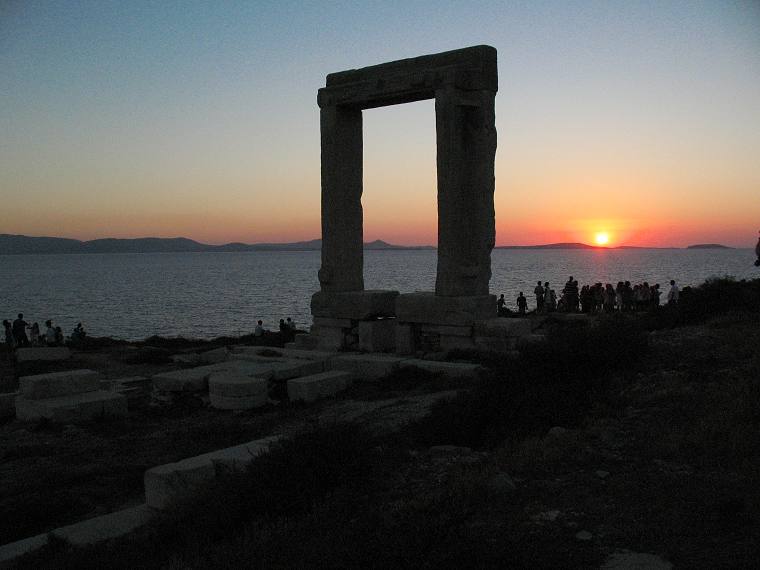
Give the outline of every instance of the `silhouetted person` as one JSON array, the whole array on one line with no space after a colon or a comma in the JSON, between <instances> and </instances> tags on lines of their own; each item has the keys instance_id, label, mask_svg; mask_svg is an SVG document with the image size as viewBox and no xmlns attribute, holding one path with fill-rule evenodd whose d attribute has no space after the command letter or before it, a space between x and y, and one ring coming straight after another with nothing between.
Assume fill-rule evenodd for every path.
<instances>
[{"instance_id":1,"label":"silhouetted person","mask_svg":"<svg viewBox=\"0 0 760 570\"><path fill-rule=\"evenodd\" d=\"M537 306L536 308L536 312L539 313L543 312L545 291L542 286L541 281L537 281L537 285L534 289L534 293L536 297Z\"/></svg>"},{"instance_id":2,"label":"silhouetted person","mask_svg":"<svg viewBox=\"0 0 760 570\"><path fill-rule=\"evenodd\" d=\"M55 340L54 344L62 346L64 343L64 337L61 326L57 326L56 328L55 326Z\"/></svg>"},{"instance_id":3,"label":"silhouetted person","mask_svg":"<svg viewBox=\"0 0 760 570\"><path fill-rule=\"evenodd\" d=\"M505 312L505 306L506 300L505 302L504 294L501 294L497 301L497 316L504 316Z\"/></svg>"},{"instance_id":4,"label":"silhouetted person","mask_svg":"<svg viewBox=\"0 0 760 570\"><path fill-rule=\"evenodd\" d=\"M13 350L15 346L15 341L12 328L11 322L7 320L3 320L3 324L5 337L5 343L9 351Z\"/></svg>"},{"instance_id":5,"label":"silhouetted person","mask_svg":"<svg viewBox=\"0 0 760 570\"><path fill-rule=\"evenodd\" d=\"M757 258L754 265L760 267L760 235L758 238L758 242L755 249L755 253L757 257Z\"/></svg>"},{"instance_id":6,"label":"silhouetted person","mask_svg":"<svg viewBox=\"0 0 760 570\"><path fill-rule=\"evenodd\" d=\"M257 325L254 330L254 337L262 337L264 333L263 324L261 320L257 320Z\"/></svg>"},{"instance_id":7,"label":"silhouetted person","mask_svg":"<svg viewBox=\"0 0 760 570\"><path fill-rule=\"evenodd\" d=\"M549 284L550 283L546 282L544 287L545 291L544 295L545 297L544 304L546 312L554 312L557 308L557 303L556 292L552 289L549 288Z\"/></svg>"},{"instance_id":8,"label":"silhouetted person","mask_svg":"<svg viewBox=\"0 0 760 570\"><path fill-rule=\"evenodd\" d=\"M26 328L28 327L28 323L23 320L23 314L19 313L17 319L13 322L12 327L13 336L15 341L16 346L20 347L29 346L29 341L26 332Z\"/></svg>"},{"instance_id":9,"label":"silhouetted person","mask_svg":"<svg viewBox=\"0 0 760 570\"><path fill-rule=\"evenodd\" d=\"M296 330L296 326L294 321L289 317L286 320L286 324L291 331L295 332Z\"/></svg>"},{"instance_id":10,"label":"silhouetted person","mask_svg":"<svg viewBox=\"0 0 760 570\"><path fill-rule=\"evenodd\" d=\"M675 305L678 303L680 291L674 280L671 280L670 283L671 287L667 295L668 305Z\"/></svg>"},{"instance_id":11,"label":"silhouetted person","mask_svg":"<svg viewBox=\"0 0 760 570\"><path fill-rule=\"evenodd\" d=\"M286 323L284 319L280 319L279 324L279 329L281 336L283 342L291 342L293 334L292 330Z\"/></svg>"},{"instance_id":12,"label":"silhouetted person","mask_svg":"<svg viewBox=\"0 0 760 570\"><path fill-rule=\"evenodd\" d=\"M31 325L30 341L33 346L39 344L40 338L40 328L37 322L36 322Z\"/></svg>"},{"instance_id":13,"label":"silhouetted person","mask_svg":"<svg viewBox=\"0 0 760 570\"><path fill-rule=\"evenodd\" d=\"M518 295L517 301L518 313L525 316L527 305L527 300L522 291ZM502 297L503 299L503 294Z\"/></svg>"},{"instance_id":14,"label":"silhouetted person","mask_svg":"<svg viewBox=\"0 0 760 570\"><path fill-rule=\"evenodd\" d=\"M50 346L55 345L56 343L56 332L52 325L52 321L48 319L45 323L46 327L45 336L45 343Z\"/></svg>"}]
</instances>

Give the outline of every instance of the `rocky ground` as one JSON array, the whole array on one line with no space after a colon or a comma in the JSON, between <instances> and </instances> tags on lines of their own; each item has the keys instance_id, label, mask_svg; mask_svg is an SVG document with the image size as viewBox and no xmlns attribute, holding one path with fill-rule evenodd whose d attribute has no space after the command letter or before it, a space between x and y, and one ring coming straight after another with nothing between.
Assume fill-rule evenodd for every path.
<instances>
[{"instance_id":1,"label":"rocky ground","mask_svg":"<svg viewBox=\"0 0 760 570\"><path fill-rule=\"evenodd\" d=\"M396 543L399 551L429 552L427 560L435 562L436 543L462 544L462 552L437 562L444 567L460 556L476 565L497 566L496 561L510 560L513 567L636 567L727 568L754 567L760 552L760 447L758 406L760 402L760 324L755 317L728 314L703 325L649 332L649 349L642 363L615 376L606 392L594 395L594 406L579 426L557 425L531 437L506 442L494 449L477 450L451 445L424 447L401 443L408 457L368 493L365 506L325 504L315 516L284 533L298 537L292 560L308 561L309 540L322 541L313 549L327 554L326 563L347 560L346 544L374 535L380 544ZM339 399L312 406L277 406L245 413L220 412L203 406L194 397L154 406L148 400L133 409L127 420L77 427L30 426L11 421L0 427L0 543L24 537L141 501L143 471L149 467L276 433L292 433L319 422L350 421L373 425L385 433L399 429L427 413L434 400L454 394L425 386L405 391L352 390ZM134 376L102 353L77 356L89 366ZM213 549L199 559L174 561L174 566L220 567ZM218 552L234 552L240 538L219 544ZM326 536L323 528L341 528Z\"/></svg>"}]
</instances>

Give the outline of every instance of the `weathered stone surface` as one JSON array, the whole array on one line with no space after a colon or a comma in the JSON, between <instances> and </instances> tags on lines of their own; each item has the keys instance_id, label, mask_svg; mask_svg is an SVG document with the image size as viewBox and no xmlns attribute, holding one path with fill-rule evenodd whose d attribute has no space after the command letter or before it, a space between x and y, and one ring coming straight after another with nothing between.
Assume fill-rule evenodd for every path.
<instances>
[{"instance_id":1,"label":"weathered stone surface","mask_svg":"<svg viewBox=\"0 0 760 570\"><path fill-rule=\"evenodd\" d=\"M396 305L396 299L400 294L396 291L374 290L360 290L336 292L323 290L314 294L311 301L312 316L336 319L362 320L380 317L395 317Z\"/></svg>"},{"instance_id":2,"label":"weathered stone surface","mask_svg":"<svg viewBox=\"0 0 760 570\"><path fill-rule=\"evenodd\" d=\"M15 402L18 392L12 392L10 393L4 393L0 394L0 419L15 416Z\"/></svg>"},{"instance_id":3,"label":"weathered stone surface","mask_svg":"<svg viewBox=\"0 0 760 570\"><path fill-rule=\"evenodd\" d=\"M443 336L454 336L471 338L473 331L473 326L434 325L422 324L420 326L420 330L424 332L431 332L439 334Z\"/></svg>"},{"instance_id":4,"label":"weathered stone surface","mask_svg":"<svg viewBox=\"0 0 760 570\"><path fill-rule=\"evenodd\" d=\"M474 364L436 361L417 359L407 359L400 363L400 367L416 367L430 372L439 373L446 377L453 378L461 377L466 378L475 378L480 370L480 365Z\"/></svg>"},{"instance_id":5,"label":"weathered stone surface","mask_svg":"<svg viewBox=\"0 0 760 570\"><path fill-rule=\"evenodd\" d=\"M440 340L440 348L442 351L461 350L471 350L476 348L477 346L474 341L474 339L470 337L456 336L441 335Z\"/></svg>"},{"instance_id":6,"label":"weathered stone surface","mask_svg":"<svg viewBox=\"0 0 760 570\"><path fill-rule=\"evenodd\" d=\"M673 567L671 563L658 556L651 554L626 551L617 552L606 559L604 564L601 566L601 570L669 570Z\"/></svg>"},{"instance_id":7,"label":"weathered stone surface","mask_svg":"<svg viewBox=\"0 0 760 570\"><path fill-rule=\"evenodd\" d=\"M87 369L75 370L27 376L19 378L20 395L29 400L50 398L98 390L101 376L98 372Z\"/></svg>"},{"instance_id":8,"label":"weathered stone surface","mask_svg":"<svg viewBox=\"0 0 760 570\"><path fill-rule=\"evenodd\" d=\"M516 338L498 337L489 337L475 337L473 340L477 349L489 352L506 353L515 349L516 342Z\"/></svg>"},{"instance_id":9,"label":"weathered stone surface","mask_svg":"<svg viewBox=\"0 0 760 570\"><path fill-rule=\"evenodd\" d=\"M226 347L221 347L219 348L204 352L199 354L199 360L204 363L209 364L213 364L223 362L228 359L229 351Z\"/></svg>"},{"instance_id":10,"label":"weathered stone surface","mask_svg":"<svg viewBox=\"0 0 760 570\"><path fill-rule=\"evenodd\" d=\"M247 397L262 397L266 401L268 385L267 380L233 373L218 372L213 374L209 378L209 394L224 397L234 398Z\"/></svg>"},{"instance_id":11,"label":"weathered stone surface","mask_svg":"<svg viewBox=\"0 0 760 570\"><path fill-rule=\"evenodd\" d=\"M410 324L400 323L396 322L396 331L395 335L396 339L396 353L400 355L407 355L412 354L416 351L415 342L415 334L414 325Z\"/></svg>"},{"instance_id":12,"label":"weathered stone surface","mask_svg":"<svg viewBox=\"0 0 760 570\"><path fill-rule=\"evenodd\" d=\"M321 149L321 210L322 232L321 265L318 275L322 292L363 291L363 211L361 202L363 179L362 111L338 107L324 107L320 111ZM326 317L342 315L318 314Z\"/></svg>"},{"instance_id":13,"label":"weathered stone surface","mask_svg":"<svg viewBox=\"0 0 760 570\"><path fill-rule=\"evenodd\" d=\"M319 360L327 363L332 358L338 355L339 353L335 351L305 350L287 348L283 350L283 355L288 358L311 360Z\"/></svg>"},{"instance_id":14,"label":"weathered stone surface","mask_svg":"<svg viewBox=\"0 0 760 570\"><path fill-rule=\"evenodd\" d=\"M72 356L68 347L28 347L16 349L15 354L17 362L38 361L59 361L68 359Z\"/></svg>"},{"instance_id":15,"label":"weathered stone surface","mask_svg":"<svg viewBox=\"0 0 760 570\"><path fill-rule=\"evenodd\" d=\"M439 325L470 326L481 320L488 319L496 313L496 297L492 295L453 297L444 297L428 293L413 293L399 295L396 302L397 321L407 323L423 323Z\"/></svg>"},{"instance_id":16,"label":"weathered stone surface","mask_svg":"<svg viewBox=\"0 0 760 570\"><path fill-rule=\"evenodd\" d=\"M523 337L531 334L532 330L531 318L492 318L475 323L474 332L476 336L505 337Z\"/></svg>"},{"instance_id":17,"label":"weathered stone surface","mask_svg":"<svg viewBox=\"0 0 760 570\"><path fill-rule=\"evenodd\" d=\"M411 102L434 97L436 90L449 86L465 90L487 90L495 92L498 88L497 69L497 52L493 47L482 45L411 58L329 74L326 80L326 87L319 90L318 103L320 107L339 105L360 109Z\"/></svg>"},{"instance_id":18,"label":"weathered stone surface","mask_svg":"<svg viewBox=\"0 0 760 570\"><path fill-rule=\"evenodd\" d=\"M37 551L48 544L48 534L40 534L35 536L0 546L0 563L5 563L10 562L26 554Z\"/></svg>"},{"instance_id":19,"label":"weathered stone surface","mask_svg":"<svg viewBox=\"0 0 760 570\"><path fill-rule=\"evenodd\" d=\"M51 533L57 537L63 539L76 546L84 546L96 544L106 540L123 536L144 525L149 521L153 514L147 505L143 504L138 506L122 510L56 529Z\"/></svg>"},{"instance_id":20,"label":"weathered stone surface","mask_svg":"<svg viewBox=\"0 0 760 570\"><path fill-rule=\"evenodd\" d=\"M347 343L346 334L344 328L332 327L312 327L312 334L308 335L316 341L315 348L325 351L338 351L346 347Z\"/></svg>"},{"instance_id":21,"label":"weathered stone surface","mask_svg":"<svg viewBox=\"0 0 760 570\"><path fill-rule=\"evenodd\" d=\"M315 349L318 347L319 339L315 335L309 334L297 334L294 341L295 348L306 350Z\"/></svg>"},{"instance_id":22,"label":"weathered stone surface","mask_svg":"<svg viewBox=\"0 0 760 570\"><path fill-rule=\"evenodd\" d=\"M287 384L288 396L291 401L299 401L310 402L326 396L332 395L348 387L351 381L352 377L351 373L343 371L331 371L289 380Z\"/></svg>"},{"instance_id":23,"label":"weathered stone surface","mask_svg":"<svg viewBox=\"0 0 760 570\"><path fill-rule=\"evenodd\" d=\"M278 435L231 447L152 468L146 471L144 477L146 503L150 508L164 509L174 500L188 493L198 486L215 478L218 471L226 469L242 469L254 461L256 457L267 451L270 445L279 439Z\"/></svg>"},{"instance_id":24,"label":"weathered stone surface","mask_svg":"<svg viewBox=\"0 0 760 570\"><path fill-rule=\"evenodd\" d=\"M250 362L243 359L237 359L215 364L163 373L153 376L153 385L156 390L163 391L202 391L207 389L209 375L218 372L225 372L267 379L273 376L272 362Z\"/></svg>"},{"instance_id":25,"label":"weathered stone surface","mask_svg":"<svg viewBox=\"0 0 760 570\"><path fill-rule=\"evenodd\" d=\"M282 381L301 376L320 373L324 371L324 363L321 361L300 360L295 359L280 363L276 363L273 367L273 378L278 381Z\"/></svg>"},{"instance_id":26,"label":"weathered stone surface","mask_svg":"<svg viewBox=\"0 0 760 570\"><path fill-rule=\"evenodd\" d=\"M331 365L333 370L340 370L352 372L356 378L363 380L375 380L389 374L398 369L404 358L386 355L364 354L347 354L333 359Z\"/></svg>"},{"instance_id":27,"label":"weathered stone surface","mask_svg":"<svg viewBox=\"0 0 760 570\"><path fill-rule=\"evenodd\" d=\"M84 422L103 417L109 418L122 417L127 414L127 399L121 394L100 390L52 398L31 400L20 396L16 399L16 415L19 420L26 421L37 421L44 418L54 422L65 423Z\"/></svg>"},{"instance_id":28,"label":"weathered stone surface","mask_svg":"<svg viewBox=\"0 0 760 570\"><path fill-rule=\"evenodd\" d=\"M355 321L349 318L340 318L318 317L314 317L313 322L314 326L319 327L347 328L351 328L355 325Z\"/></svg>"},{"instance_id":29,"label":"weathered stone surface","mask_svg":"<svg viewBox=\"0 0 760 570\"><path fill-rule=\"evenodd\" d=\"M265 406L268 402L267 392L262 393L264 394L259 394L247 396L232 397L219 395L214 393L209 393L209 402L211 406L217 409L230 410L246 410L253 409Z\"/></svg>"},{"instance_id":30,"label":"weathered stone surface","mask_svg":"<svg viewBox=\"0 0 760 570\"><path fill-rule=\"evenodd\" d=\"M396 319L380 319L382 320L360 321L358 326L359 342L359 349L363 351L376 352L391 352L395 350L396 346L395 338L396 326Z\"/></svg>"}]
</instances>

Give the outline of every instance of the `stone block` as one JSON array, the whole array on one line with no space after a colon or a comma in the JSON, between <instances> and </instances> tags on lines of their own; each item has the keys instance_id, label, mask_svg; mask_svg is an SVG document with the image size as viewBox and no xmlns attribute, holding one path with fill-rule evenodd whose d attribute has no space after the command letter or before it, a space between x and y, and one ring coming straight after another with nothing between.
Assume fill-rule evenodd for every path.
<instances>
[{"instance_id":1,"label":"stone block","mask_svg":"<svg viewBox=\"0 0 760 570\"><path fill-rule=\"evenodd\" d=\"M61 361L69 359L72 355L68 347L27 347L25 348L18 348L15 352L16 362L43 361Z\"/></svg>"},{"instance_id":2,"label":"stone block","mask_svg":"<svg viewBox=\"0 0 760 570\"><path fill-rule=\"evenodd\" d=\"M270 445L279 439L277 435L232 447L214 451L209 453L152 468L145 472L144 479L146 503L149 507L157 509L164 509L173 501L182 496L186 495L199 486L213 480L219 471L237 469L242 469L254 461L256 457L267 451Z\"/></svg>"},{"instance_id":3,"label":"stone block","mask_svg":"<svg viewBox=\"0 0 760 570\"><path fill-rule=\"evenodd\" d=\"M209 376L214 373L219 372L235 373L253 377L257 377L267 379L272 377L272 362L251 362L237 358L220 363L159 374L152 377L154 389L161 391L202 391L207 389Z\"/></svg>"},{"instance_id":4,"label":"stone block","mask_svg":"<svg viewBox=\"0 0 760 570\"><path fill-rule=\"evenodd\" d=\"M49 398L99 390L101 376L98 372L87 369L74 370L21 377L19 381L21 396L29 400Z\"/></svg>"},{"instance_id":5,"label":"stone block","mask_svg":"<svg viewBox=\"0 0 760 570\"><path fill-rule=\"evenodd\" d=\"M406 359L401 364L401 368L412 367L419 368L430 372L439 373L448 378L476 378L481 367L476 364L461 363L415 359Z\"/></svg>"},{"instance_id":6,"label":"stone block","mask_svg":"<svg viewBox=\"0 0 760 570\"><path fill-rule=\"evenodd\" d=\"M64 539L74 546L84 546L93 545L111 539L121 537L146 524L154 514L146 504L141 505L107 514L55 529L51 534L58 538Z\"/></svg>"},{"instance_id":7,"label":"stone block","mask_svg":"<svg viewBox=\"0 0 760 570\"><path fill-rule=\"evenodd\" d=\"M282 381L297 377L320 373L324 371L324 364L322 361L300 360L294 359L286 362L274 364L272 368L274 380Z\"/></svg>"},{"instance_id":8,"label":"stone block","mask_svg":"<svg viewBox=\"0 0 760 570\"><path fill-rule=\"evenodd\" d=\"M127 416L127 400L125 396L112 392L98 390L94 391L45 399L30 400L20 396L16 399L16 415L19 420L26 421L37 421L44 418L54 422L64 423L87 422L101 417L112 418Z\"/></svg>"},{"instance_id":9,"label":"stone block","mask_svg":"<svg viewBox=\"0 0 760 570\"><path fill-rule=\"evenodd\" d=\"M224 397L234 398L263 396L264 400L266 400L268 385L267 380L233 373L218 372L213 374L209 378L209 394Z\"/></svg>"},{"instance_id":10,"label":"stone block","mask_svg":"<svg viewBox=\"0 0 760 570\"><path fill-rule=\"evenodd\" d=\"M414 325L410 324L398 323L397 321L395 334L396 342L396 353L402 355L412 354L416 351Z\"/></svg>"},{"instance_id":11,"label":"stone block","mask_svg":"<svg viewBox=\"0 0 760 570\"><path fill-rule=\"evenodd\" d=\"M422 324L419 329L423 332L437 333L442 336L472 337L473 333L473 326L434 325Z\"/></svg>"},{"instance_id":12,"label":"stone block","mask_svg":"<svg viewBox=\"0 0 760 570\"><path fill-rule=\"evenodd\" d=\"M310 349L316 349L318 345L318 339L314 335L308 334L299 334L295 336L294 344L296 348L301 349L309 350Z\"/></svg>"},{"instance_id":13,"label":"stone block","mask_svg":"<svg viewBox=\"0 0 760 570\"><path fill-rule=\"evenodd\" d=\"M395 316L395 309L396 299L400 294L396 291L370 290L363 291L329 292L320 291L314 294L311 301L311 310L314 317L323 317L337 319L344 319L361 320L379 317L390 317Z\"/></svg>"},{"instance_id":14,"label":"stone block","mask_svg":"<svg viewBox=\"0 0 760 570\"><path fill-rule=\"evenodd\" d=\"M222 347L215 349L198 354L200 362L207 364L213 364L223 362L228 359L229 351L226 347Z\"/></svg>"},{"instance_id":15,"label":"stone block","mask_svg":"<svg viewBox=\"0 0 760 570\"><path fill-rule=\"evenodd\" d=\"M181 354L170 355L170 359L171 361L178 364L191 365L200 365L202 362L199 354L193 353L185 353Z\"/></svg>"},{"instance_id":16,"label":"stone block","mask_svg":"<svg viewBox=\"0 0 760 570\"><path fill-rule=\"evenodd\" d=\"M493 317L496 313L496 297L492 295L449 297L439 296L432 293L413 293L399 295L396 304L397 319L401 322L408 323L420 323L436 325L470 326L481 320Z\"/></svg>"},{"instance_id":17,"label":"stone block","mask_svg":"<svg viewBox=\"0 0 760 570\"><path fill-rule=\"evenodd\" d=\"M224 410L249 410L265 406L268 402L268 397L266 392L262 395L257 395L234 397L224 396L213 393L209 393L209 403L214 408Z\"/></svg>"},{"instance_id":18,"label":"stone block","mask_svg":"<svg viewBox=\"0 0 760 570\"><path fill-rule=\"evenodd\" d=\"M440 337L440 342L439 346L442 351L459 350L473 350L476 346L473 337L454 336L442 335Z\"/></svg>"},{"instance_id":19,"label":"stone block","mask_svg":"<svg viewBox=\"0 0 760 570\"><path fill-rule=\"evenodd\" d=\"M399 357L386 355L368 354L349 354L336 357L332 360L331 364L332 370L339 370L351 372L355 378L363 380L375 380L388 375L399 368L400 364L404 359Z\"/></svg>"},{"instance_id":20,"label":"stone block","mask_svg":"<svg viewBox=\"0 0 760 570\"><path fill-rule=\"evenodd\" d=\"M329 396L347 388L350 384L352 376L351 373L343 371L331 371L289 380L287 384L288 396L291 401L299 401L310 402L318 399L322 397Z\"/></svg>"},{"instance_id":21,"label":"stone block","mask_svg":"<svg viewBox=\"0 0 760 570\"><path fill-rule=\"evenodd\" d=\"M317 327L347 328L351 328L355 325L355 321L349 318L339 318L319 317L315 316L313 319L313 325Z\"/></svg>"},{"instance_id":22,"label":"stone block","mask_svg":"<svg viewBox=\"0 0 760 570\"><path fill-rule=\"evenodd\" d=\"M482 350L489 352L506 353L514 349L515 345L516 339L503 337L475 337L474 340L476 348Z\"/></svg>"},{"instance_id":23,"label":"stone block","mask_svg":"<svg viewBox=\"0 0 760 570\"><path fill-rule=\"evenodd\" d=\"M282 352L284 356L288 358L310 360L318 360L327 363L332 358L340 353L333 351L307 350L291 348L285 348Z\"/></svg>"},{"instance_id":24,"label":"stone block","mask_svg":"<svg viewBox=\"0 0 760 570\"><path fill-rule=\"evenodd\" d=\"M521 337L531 334L532 330L531 318L492 318L475 323L474 331L476 336L495 337Z\"/></svg>"},{"instance_id":25,"label":"stone block","mask_svg":"<svg viewBox=\"0 0 760 570\"><path fill-rule=\"evenodd\" d=\"M48 534L44 533L35 536L10 543L0 546L0 564L8 563L22 556L39 550L48 545Z\"/></svg>"},{"instance_id":26,"label":"stone block","mask_svg":"<svg viewBox=\"0 0 760 570\"><path fill-rule=\"evenodd\" d=\"M359 321L358 331L359 349L363 351L376 352L390 352L395 351L396 345L395 337L396 325L395 319L381 319L383 320L363 321Z\"/></svg>"},{"instance_id":27,"label":"stone block","mask_svg":"<svg viewBox=\"0 0 760 570\"><path fill-rule=\"evenodd\" d=\"M4 393L0 394L0 420L8 417L14 417L16 413L15 410L15 402L18 392L13 392L11 393Z\"/></svg>"},{"instance_id":28,"label":"stone block","mask_svg":"<svg viewBox=\"0 0 760 570\"><path fill-rule=\"evenodd\" d=\"M316 348L320 350L331 351L337 351L343 349L346 345L346 334L342 328L332 327L313 327L313 331L310 337L316 339Z\"/></svg>"}]
</instances>

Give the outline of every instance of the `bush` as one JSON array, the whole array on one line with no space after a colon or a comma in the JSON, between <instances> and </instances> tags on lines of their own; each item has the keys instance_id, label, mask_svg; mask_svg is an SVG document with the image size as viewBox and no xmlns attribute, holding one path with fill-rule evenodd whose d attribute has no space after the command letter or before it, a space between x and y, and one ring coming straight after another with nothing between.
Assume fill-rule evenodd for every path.
<instances>
[{"instance_id":1,"label":"bush","mask_svg":"<svg viewBox=\"0 0 760 570\"><path fill-rule=\"evenodd\" d=\"M473 389L434 406L431 415L417 424L414 431L425 445L454 444L479 448L496 446L508 438L519 438L535 434L556 425L570 426L577 423L590 408L593 394L606 389L614 372L633 366L647 349L647 337L643 329L633 320L619 314L595 323L581 322L551 328L546 341L527 346L520 357L486 373Z\"/></svg>"}]
</instances>

